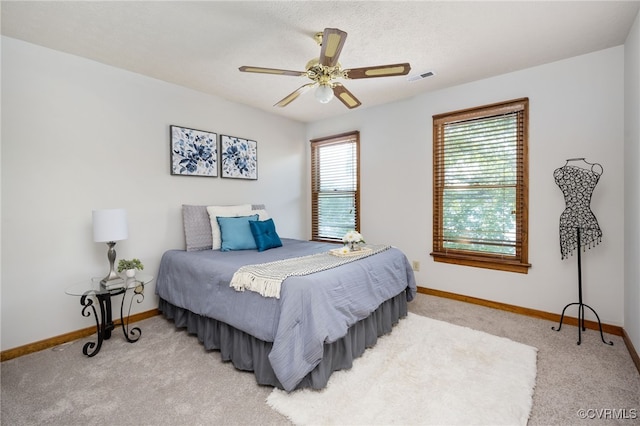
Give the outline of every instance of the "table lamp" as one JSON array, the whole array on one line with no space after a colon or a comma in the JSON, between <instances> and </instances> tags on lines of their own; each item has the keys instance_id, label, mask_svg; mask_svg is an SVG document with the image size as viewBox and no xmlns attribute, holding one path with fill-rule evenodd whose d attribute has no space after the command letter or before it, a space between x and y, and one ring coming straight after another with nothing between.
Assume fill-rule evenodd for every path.
<instances>
[{"instance_id":1,"label":"table lamp","mask_svg":"<svg viewBox=\"0 0 640 426\"><path fill-rule=\"evenodd\" d=\"M107 284L112 281L122 279L114 270L114 264L116 257L116 252L114 248L116 241L127 239L128 235L127 217L125 209L103 209L101 210L93 210L92 214L93 222L93 234L95 242L106 242L108 246L107 256L109 261L110 267L109 273L101 280L101 284Z\"/></svg>"}]
</instances>

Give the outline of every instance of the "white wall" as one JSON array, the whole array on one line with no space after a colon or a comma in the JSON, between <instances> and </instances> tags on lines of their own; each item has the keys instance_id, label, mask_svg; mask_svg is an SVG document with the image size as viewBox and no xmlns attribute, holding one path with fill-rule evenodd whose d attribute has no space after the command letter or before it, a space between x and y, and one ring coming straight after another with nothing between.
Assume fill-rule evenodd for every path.
<instances>
[{"instance_id":1,"label":"white wall","mask_svg":"<svg viewBox=\"0 0 640 426\"><path fill-rule=\"evenodd\" d=\"M565 164L566 158L579 157L602 164L604 173L593 195L591 207L599 221L604 235L602 244L582 254L584 301L596 310L605 323L623 325L624 192L623 119L624 48L620 46L606 50L423 95L390 105L360 110L341 117L311 124L307 132L307 140L355 129L361 131L362 215L361 230L368 242L391 243L403 250L410 259L421 262L421 270L415 274L420 286L551 312L559 313L566 304L577 300L577 264L575 256L563 261L560 256L558 221L564 206L563 198L552 177L554 169ZM533 265L528 274L510 273L434 262L429 255L432 245L432 115L522 97L530 98L530 160L529 261ZM578 311L567 311L569 315L576 316Z\"/></svg>"},{"instance_id":2,"label":"white wall","mask_svg":"<svg viewBox=\"0 0 640 426\"><path fill-rule=\"evenodd\" d=\"M625 43L625 145L624 149L625 163L625 274L625 312L624 327L637 351L640 351L640 261L640 197L640 62L640 15L639 13Z\"/></svg>"},{"instance_id":3,"label":"white wall","mask_svg":"<svg viewBox=\"0 0 640 426\"><path fill-rule=\"evenodd\" d=\"M64 294L66 285L106 272L106 245L91 242L91 209L122 206L129 211L130 238L117 244L118 257L140 257L150 273L156 273L162 251L183 247L180 204L266 202L282 236L305 238L309 237L308 140L351 130L361 130L363 232L368 241L393 243L422 265L416 279L423 286L556 313L577 298L576 259L560 260L557 222L565 204L551 174L566 158L580 156L602 164L605 172L594 193L592 207L604 231L604 242L583 255L585 301L597 310L603 322L620 325L629 320L638 335L637 300L637 244L624 240L624 155L638 153L638 128L627 125L628 136L624 136L624 57L638 58L636 21L633 53L622 46L432 93L386 106L355 110L338 118L304 125L180 87L5 37L2 41L2 193L1 350L5 350L92 325L93 319L81 317L78 299ZM436 263L431 260L431 115L524 96L530 98L530 273L525 275ZM169 174L168 128L170 123L258 140L259 181L247 181L173 176ZM636 251L627 270L627 290L636 295L626 306L627 318L624 314L624 245ZM138 312L155 308L154 286L148 287L145 301L134 309ZM627 207L627 226L638 235L637 215L634 223ZM638 196L638 174L626 192ZM631 102L637 127L638 96Z\"/></svg>"},{"instance_id":4,"label":"white wall","mask_svg":"<svg viewBox=\"0 0 640 426\"><path fill-rule=\"evenodd\" d=\"M299 212L306 210L305 125L217 98L77 57L2 37L2 213L1 350L8 349L90 326L95 320L82 317L78 298L65 295L64 290L68 285L92 276L102 276L107 273L106 244L92 242L91 215L92 209L119 207L128 209L129 239L116 243L118 258L139 257L145 265L145 272L156 274L162 253L167 249L184 247L180 205L185 204L225 204L250 202L266 204L282 236L300 238L307 237L307 227ZM169 170L169 128L173 124L256 140L258 144L258 181L250 181L214 178L171 176ZM145 301L134 308L136 313L156 308L155 285L147 287Z\"/></svg>"}]
</instances>

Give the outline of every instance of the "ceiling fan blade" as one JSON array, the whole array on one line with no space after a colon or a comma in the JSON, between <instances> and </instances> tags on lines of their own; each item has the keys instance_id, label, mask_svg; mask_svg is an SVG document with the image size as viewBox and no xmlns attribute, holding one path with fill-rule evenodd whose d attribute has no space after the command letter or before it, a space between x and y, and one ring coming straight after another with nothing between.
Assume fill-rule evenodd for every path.
<instances>
[{"instance_id":1,"label":"ceiling fan blade","mask_svg":"<svg viewBox=\"0 0 640 426\"><path fill-rule=\"evenodd\" d=\"M345 78L352 79L372 78L379 77L396 76L408 74L411 68L409 63L398 63L400 64L395 64L376 66L357 68L344 70Z\"/></svg>"},{"instance_id":2,"label":"ceiling fan blade","mask_svg":"<svg viewBox=\"0 0 640 426\"><path fill-rule=\"evenodd\" d=\"M339 56L346 40L347 33L335 28L325 28L322 39L322 45L319 59L319 63L324 66L332 67L337 65Z\"/></svg>"},{"instance_id":3,"label":"ceiling fan blade","mask_svg":"<svg viewBox=\"0 0 640 426\"><path fill-rule=\"evenodd\" d=\"M248 66L241 66L238 71L245 72L258 73L279 75L298 76L305 76L307 71L295 71L279 69L268 68Z\"/></svg>"},{"instance_id":4,"label":"ceiling fan blade","mask_svg":"<svg viewBox=\"0 0 640 426\"><path fill-rule=\"evenodd\" d=\"M357 107L361 105L361 102L349 91L340 83L335 83L333 89L334 94L347 108L352 109Z\"/></svg>"},{"instance_id":5,"label":"ceiling fan blade","mask_svg":"<svg viewBox=\"0 0 640 426\"><path fill-rule=\"evenodd\" d=\"M284 107L296 99L302 94L306 92L312 87L318 83L313 82L304 85L299 88L278 102L274 106Z\"/></svg>"}]
</instances>

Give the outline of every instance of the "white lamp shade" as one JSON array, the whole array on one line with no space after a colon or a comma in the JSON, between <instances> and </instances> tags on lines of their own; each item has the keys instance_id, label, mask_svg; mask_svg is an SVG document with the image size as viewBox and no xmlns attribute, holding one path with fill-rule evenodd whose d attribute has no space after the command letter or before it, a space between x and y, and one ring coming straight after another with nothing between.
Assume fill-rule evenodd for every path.
<instances>
[{"instance_id":1,"label":"white lamp shade","mask_svg":"<svg viewBox=\"0 0 640 426\"><path fill-rule=\"evenodd\" d=\"M128 239L128 231L126 210L122 209L104 209L102 210L95 210L92 212L93 224L93 234L95 242L108 242Z\"/></svg>"},{"instance_id":2,"label":"white lamp shade","mask_svg":"<svg viewBox=\"0 0 640 426\"><path fill-rule=\"evenodd\" d=\"M327 103L331 101L333 99L334 95L333 90L330 86L324 84L320 84L315 91L315 96L317 100L321 103Z\"/></svg>"}]
</instances>

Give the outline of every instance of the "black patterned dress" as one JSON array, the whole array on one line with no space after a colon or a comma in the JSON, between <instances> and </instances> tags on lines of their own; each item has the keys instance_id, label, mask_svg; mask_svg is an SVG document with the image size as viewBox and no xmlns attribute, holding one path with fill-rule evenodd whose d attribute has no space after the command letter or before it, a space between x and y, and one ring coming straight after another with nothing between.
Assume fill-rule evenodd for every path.
<instances>
[{"instance_id":1,"label":"black patterned dress","mask_svg":"<svg viewBox=\"0 0 640 426\"><path fill-rule=\"evenodd\" d=\"M580 228L580 247L593 247L602 241L602 232L595 216L590 208L591 197L594 189L598 182L601 174L593 171L593 167L587 169L567 164L554 171L554 178L556 183L562 191L565 199L566 207L560 217L559 229L560 233L560 247L562 259L567 258L578 247L577 229Z\"/></svg>"}]
</instances>

